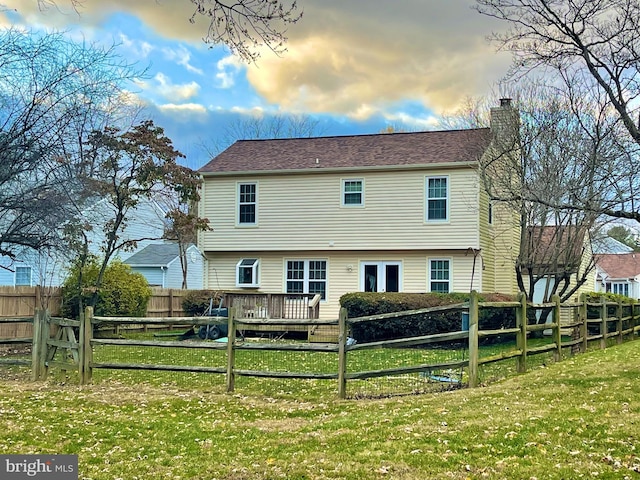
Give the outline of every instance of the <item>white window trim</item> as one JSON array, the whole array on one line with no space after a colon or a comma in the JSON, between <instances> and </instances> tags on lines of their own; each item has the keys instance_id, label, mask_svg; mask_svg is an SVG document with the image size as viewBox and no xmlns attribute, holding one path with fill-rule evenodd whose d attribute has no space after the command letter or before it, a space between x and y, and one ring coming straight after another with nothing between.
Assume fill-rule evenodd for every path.
<instances>
[{"instance_id":1,"label":"white window trim","mask_svg":"<svg viewBox=\"0 0 640 480\"><path fill-rule=\"evenodd\" d=\"M259 206L259 185L257 181L248 181L244 182L237 182L236 187L236 226L248 228L255 227L258 225ZM253 223L245 222L240 222L240 195L241 197L240 189L242 185L255 185L255 217Z\"/></svg>"},{"instance_id":2,"label":"white window trim","mask_svg":"<svg viewBox=\"0 0 640 480\"><path fill-rule=\"evenodd\" d=\"M432 280L431 274L432 272L432 261L449 261L449 278L446 282L449 284L448 293L453 293L453 262L452 258L442 257L434 257L432 258L427 258L427 291L432 293L431 285L432 281L437 282L444 282L444 280ZM441 293L439 292L433 292L436 293Z\"/></svg>"},{"instance_id":3,"label":"white window trim","mask_svg":"<svg viewBox=\"0 0 640 480\"><path fill-rule=\"evenodd\" d=\"M260 258L242 258L237 262L235 271L236 277L236 287L241 288L258 288L260 285L259 279L260 279ZM251 266L252 272L252 278L253 282L249 284L247 283L240 283L240 270L241 266L244 268L249 268L248 266L241 264L247 260L255 260Z\"/></svg>"},{"instance_id":4,"label":"white window trim","mask_svg":"<svg viewBox=\"0 0 640 480\"><path fill-rule=\"evenodd\" d=\"M365 203L365 182L364 178L342 178L341 181L341 206L348 208L359 208L364 207ZM348 182L360 182L362 186L361 193L360 191L361 197L361 202L358 204L353 204L345 203L345 196L347 192L345 191L346 183Z\"/></svg>"},{"instance_id":5,"label":"white window trim","mask_svg":"<svg viewBox=\"0 0 640 480\"><path fill-rule=\"evenodd\" d=\"M33 268L29 265L17 265L14 274L14 286L32 286L33 282ZM28 269L29 273L29 283L27 284L19 284L17 283L18 275L18 268L27 269Z\"/></svg>"},{"instance_id":6,"label":"white window trim","mask_svg":"<svg viewBox=\"0 0 640 480\"><path fill-rule=\"evenodd\" d=\"M293 281L299 281L303 282L303 293L309 293L309 281L324 281L325 285L325 298L320 300L323 302L327 301L329 294L329 261L325 258L285 258L283 267L284 279L284 290L287 291L287 282L290 281L287 277L288 271L288 262L303 262L304 266L303 279L290 280ZM316 261L321 261L325 262L325 266L326 278L323 280L311 279L309 278L310 262L314 262Z\"/></svg>"},{"instance_id":7,"label":"white window trim","mask_svg":"<svg viewBox=\"0 0 640 480\"><path fill-rule=\"evenodd\" d=\"M360 261L359 272L359 287L361 292L365 292L365 267L368 265L376 265L379 273L380 273L380 269L386 266L391 265L398 267L398 292L403 292L403 261L379 261L375 260L367 261L362 260L364 261ZM383 289L386 293L386 280L383 279L385 288Z\"/></svg>"},{"instance_id":8,"label":"white window trim","mask_svg":"<svg viewBox=\"0 0 640 480\"><path fill-rule=\"evenodd\" d=\"M450 219L450 193L451 185L449 175L433 175L431 176L426 176L424 182L424 218L426 223L447 223ZM429 200L439 200L443 199L439 197L431 199L429 196L429 179L445 179L447 188L445 200L446 204L445 217L444 219L428 219L429 211Z\"/></svg>"}]
</instances>

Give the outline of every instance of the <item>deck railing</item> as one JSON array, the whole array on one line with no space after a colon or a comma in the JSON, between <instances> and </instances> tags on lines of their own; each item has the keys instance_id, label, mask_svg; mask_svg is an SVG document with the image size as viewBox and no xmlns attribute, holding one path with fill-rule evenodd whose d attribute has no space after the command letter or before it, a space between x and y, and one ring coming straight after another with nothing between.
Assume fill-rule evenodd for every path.
<instances>
[{"instance_id":1,"label":"deck railing","mask_svg":"<svg viewBox=\"0 0 640 480\"><path fill-rule=\"evenodd\" d=\"M306 320L319 318L319 306L321 298L320 294L290 293L225 293L223 302L225 307L235 308L238 318L271 319L295 319Z\"/></svg>"}]
</instances>

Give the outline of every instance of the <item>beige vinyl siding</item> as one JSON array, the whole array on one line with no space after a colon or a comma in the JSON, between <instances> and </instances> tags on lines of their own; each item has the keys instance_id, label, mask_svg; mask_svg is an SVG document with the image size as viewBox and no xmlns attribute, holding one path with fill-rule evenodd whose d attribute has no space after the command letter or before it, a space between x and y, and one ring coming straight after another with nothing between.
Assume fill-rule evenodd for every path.
<instances>
[{"instance_id":1,"label":"beige vinyl siding","mask_svg":"<svg viewBox=\"0 0 640 480\"><path fill-rule=\"evenodd\" d=\"M401 288L403 292L423 293L428 291L428 262L430 258L451 259L452 291L461 292L468 292L471 287L470 283L473 267L473 256L464 252L443 250L414 252L400 251L377 252L373 251L361 251L345 252L325 250L321 251L275 252L226 252L207 254L208 262L207 288L215 290L237 290L235 282L235 270L237 262L242 258L260 258L260 288L246 290L270 293L285 292L286 260L327 260L327 300L320 303L320 318L337 318L340 306L340 297L346 293L360 291L360 265L364 262L386 261L391 262L401 262ZM482 271L479 260L475 268L473 289L480 290L482 283Z\"/></svg>"},{"instance_id":2,"label":"beige vinyl siding","mask_svg":"<svg viewBox=\"0 0 640 480\"><path fill-rule=\"evenodd\" d=\"M209 218L214 231L202 233L200 246L203 251L236 251L241 244L244 250L262 250L267 246L270 251L324 250L330 248L337 250L411 250L442 248L458 249L479 248L478 215L478 184L476 172L470 168L459 169L382 171L353 174L354 172L250 176L244 177L205 177L202 201L200 205L201 215ZM427 176L447 176L449 192L449 220L445 222L425 222L425 184ZM239 182L258 182L258 225L254 227L236 227L237 186ZM363 179L365 205L360 207L341 206L342 180L357 177Z\"/></svg>"},{"instance_id":3,"label":"beige vinyl siding","mask_svg":"<svg viewBox=\"0 0 640 480\"><path fill-rule=\"evenodd\" d=\"M481 250L479 259L483 268L483 277L482 290L485 292L496 292L495 243L493 236L493 224L489 224L489 197L485 190L481 188L479 194L479 223L480 245Z\"/></svg>"}]
</instances>

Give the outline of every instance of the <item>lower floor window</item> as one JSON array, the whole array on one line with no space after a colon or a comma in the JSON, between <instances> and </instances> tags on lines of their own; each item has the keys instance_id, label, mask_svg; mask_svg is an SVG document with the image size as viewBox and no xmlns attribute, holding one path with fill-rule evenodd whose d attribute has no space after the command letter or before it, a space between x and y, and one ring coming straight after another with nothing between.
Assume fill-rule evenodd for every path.
<instances>
[{"instance_id":1,"label":"lower floor window","mask_svg":"<svg viewBox=\"0 0 640 480\"><path fill-rule=\"evenodd\" d=\"M236 265L236 285L239 287L259 287L259 260L254 258L243 258Z\"/></svg>"},{"instance_id":2,"label":"lower floor window","mask_svg":"<svg viewBox=\"0 0 640 480\"><path fill-rule=\"evenodd\" d=\"M299 293L320 294L323 301L326 299L327 269L327 262L324 260L288 260L286 263L286 293Z\"/></svg>"},{"instance_id":3,"label":"lower floor window","mask_svg":"<svg viewBox=\"0 0 640 480\"><path fill-rule=\"evenodd\" d=\"M606 291L609 292L626 296L629 296L629 284L627 283L607 283L606 286Z\"/></svg>"},{"instance_id":4,"label":"lower floor window","mask_svg":"<svg viewBox=\"0 0 640 480\"><path fill-rule=\"evenodd\" d=\"M451 279L450 268L450 260L444 259L433 259L429 261L429 289L431 292L442 293L448 293L451 291L450 284Z\"/></svg>"}]
</instances>

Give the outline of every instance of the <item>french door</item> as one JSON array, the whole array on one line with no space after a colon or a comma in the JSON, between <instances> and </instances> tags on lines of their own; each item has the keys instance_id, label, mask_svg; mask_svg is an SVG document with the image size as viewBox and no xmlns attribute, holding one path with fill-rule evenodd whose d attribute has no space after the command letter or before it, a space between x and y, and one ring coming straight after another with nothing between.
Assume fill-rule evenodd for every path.
<instances>
[{"instance_id":1,"label":"french door","mask_svg":"<svg viewBox=\"0 0 640 480\"><path fill-rule=\"evenodd\" d=\"M401 291L401 262L362 262L360 272L360 290L366 292L397 292Z\"/></svg>"}]
</instances>

